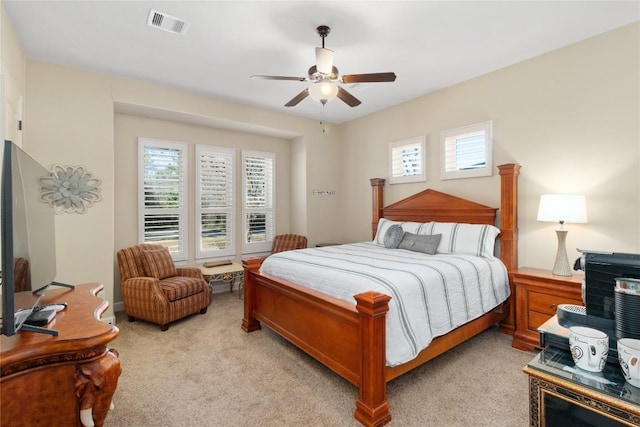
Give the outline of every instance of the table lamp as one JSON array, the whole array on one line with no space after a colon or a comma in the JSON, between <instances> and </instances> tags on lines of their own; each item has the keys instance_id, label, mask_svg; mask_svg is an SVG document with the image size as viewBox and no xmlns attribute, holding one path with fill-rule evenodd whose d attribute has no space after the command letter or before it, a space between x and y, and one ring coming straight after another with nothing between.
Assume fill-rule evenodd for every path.
<instances>
[{"instance_id":1,"label":"table lamp","mask_svg":"<svg viewBox=\"0 0 640 427\"><path fill-rule=\"evenodd\" d=\"M586 203L584 195L541 195L537 218L538 221L559 222L560 228L556 230L558 245L555 262L552 273L559 276L572 276L571 269L568 260L566 249L566 236L568 231L564 229L564 223L587 223Z\"/></svg>"}]
</instances>

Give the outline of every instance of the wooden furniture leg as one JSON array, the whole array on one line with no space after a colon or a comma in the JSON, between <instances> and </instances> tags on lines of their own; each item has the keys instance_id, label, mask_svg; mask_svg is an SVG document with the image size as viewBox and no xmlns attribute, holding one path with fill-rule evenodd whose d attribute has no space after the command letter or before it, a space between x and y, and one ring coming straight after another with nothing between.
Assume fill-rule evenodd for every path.
<instances>
[{"instance_id":1,"label":"wooden furniture leg","mask_svg":"<svg viewBox=\"0 0 640 427\"><path fill-rule=\"evenodd\" d=\"M362 360L360 380L359 397L356 404L355 418L366 426L380 426L387 423L391 420L391 416L386 394L385 364L386 358L386 338L385 327L386 315L391 297L375 292L366 292L355 296L357 309L361 316L361 331L362 347L369 350L362 352Z\"/></svg>"}]
</instances>

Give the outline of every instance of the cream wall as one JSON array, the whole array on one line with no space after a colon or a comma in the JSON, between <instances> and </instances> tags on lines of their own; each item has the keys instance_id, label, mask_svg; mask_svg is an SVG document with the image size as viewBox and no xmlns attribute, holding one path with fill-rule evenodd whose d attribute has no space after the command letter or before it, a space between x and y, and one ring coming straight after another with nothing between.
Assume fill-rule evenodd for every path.
<instances>
[{"instance_id":1,"label":"cream wall","mask_svg":"<svg viewBox=\"0 0 640 427\"><path fill-rule=\"evenodd\" d=\"M334 160L338 149L337 133L323 133L318 122L217 100L163 86L28 60L26 75L27 97L29 101L25 122L25 149L47 167L53 164L83 165L102 181L102 201L90 208L86 214L67 214L56 217L58 280L73 283L95 281L105 285L105 297L112 303L119 303L119 286L115 254L120 248L135 242L137 234L132 198L135 183L131 179L132 170L131 141L138 136L187 141L193 143L207 140L232 141L234 146L278 151L277 189L279 197L277 209L277 231L308 234L311 245L321 239L337 240L340 230L331 227L338 215L338 197L322 198L310 196L313 188L337 188L339 177ZM292 154L297 159L314 158L313 162L290 162ZM112 316L113 305L104 317ZM307 224L314 224L314 229L306 228ZM116 114L114 110L130 112Z\"/></svg>"},{"instance_id":2,"label":"cream wall","mask_svg":"<svg viewBox=\"0 0 640 427\"><path fill-rule=\"evenodd\" d=\"M5 12L4 7L0 7L0 73L1 77L0 82L3 100L0 110L0 133L4 139L10 140L20 146L22 145L22 133L18 128L17 121L22 120L24 111L25 77L26 60L14 32L12 25Z\"/></svg>"},{"instance_id":3,"label":"cream wall","mask_svg":"<svg viewBox=\"0 0 640 427\"><path fill-rule=\"evenodd\" d=\"M56 216L56 243L57 281L73 284L92 282L102 283L105 288L104 297L112 301L113 289L114 183L113 110L110 87L99 75L28 61L26 75L26 97L28 101L25 115L23 148L45 167L50 169L53 164L74 166L81 165L102 181L101 186L102 200L94 205L84 214L62 214ZM110 321L113 315L111 306L104 317Z\"/></svg>"},{"instance_id":4,"label":"cream wall","mask_svg":"<svg viewBox=\"0 0 640 427\"><path fill-rule=\"evenodd\" d=\"M493 119L495 165L514 162L522 166L519 184L519 265L548 268L553 266L557 244L553 223L536 222L539 195L549 193L577 193L586 195L589 224L568 224L567 250L571 262L579 256L575 248L640 252L640 24L632 25L497 71L346 124L341 127L341 188L345 189L342 200L345 207L345 239L355 241L370 238L369 223L361 219L370 217L369 177L387 177L388 142L418 135L427 135L427 163L428 181L424 183L386 185L386 205L425 188L448 192L491 206L499 207L499 175L484 178L441 181L440 176L440 147L439 136L441 131Z\"/></svg>"},{"instance_id":5,"label":"cream wall","mask_svg":"<svg viewBox=\"0 0 640 427\"><path fill-rule=\"evenodd\" d=\"M115 133L115 162L117 169L114 180L116 198L114 203L115 213L115 249L138 244L138 138L142 137L187 143L188 171L195 171L195 144L202 144L234 148L236 155L236 164L240 166L242 149L272 152L276 154L275 188L276 196L276 234L291 232L291 188L291 145L296 143L285 139L260 135L216 129L209 127L125 114L116 114L114 123ZM196 262L195 245L195 196L196 180L193 172L188 175L187 189L189 229L187 235L189 240L187 244L189 263L193 266ZM236 185L235 197L238 202L242 198L240 168L235 168L234 181ZM235 258L239 261L242 256L242 242L240 232L235 236L236 254ZM235 216L235 224L242 224L242 210L238 205ZM121 301L118 284L114 291L114 301ZM119 283L119 273L116 271L116 283Z\"/></svg>"},{"instance_id":6,"label":"cream wall","mask_svg":"<svg viewBox=\"0 0 640 427\"><path fill-rule=\"evenodd\" d=\"M133 111L140 110L148 116L177 123L182 122L237 133L240 141L245 135L278 136L272 141L288 140L290 145L290 156L297 161L287 163L289 170L285 177L291 182L278 182L277 186L283 185L289 189L289 223L283 219L277 226L277 231L307 234L311 246L321 239L336 239L341 231L331 226L338 214L339 204L337 197L314 197L311 192L316 188L337 188L339 181L338 167L335 161L339 148L338 132L323 133L318 121L282 114L253 107L231 103L162 86L138 81L111 78L113 100L118 110ZM327 124L330 131L336 127L331 124Z\"/></svg>"}]
</instances>

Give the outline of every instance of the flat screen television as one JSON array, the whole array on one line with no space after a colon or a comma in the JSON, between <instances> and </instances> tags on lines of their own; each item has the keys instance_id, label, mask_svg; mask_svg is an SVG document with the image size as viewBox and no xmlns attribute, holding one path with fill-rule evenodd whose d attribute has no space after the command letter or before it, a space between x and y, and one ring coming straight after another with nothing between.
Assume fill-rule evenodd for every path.
<instances>
[{"instance_id":1,"label":"flat screen television","mask_svg":"<svg viewBox=\"0 0 640 427\"><path fill-rule=\"evenodd\" d=\"M40 187L39 178L48 176L48 171L16 145L9 141L4 141L0 188L0 206L1 260L2 324L1 333L8 336L13 335L22 329L36 331L43 329L24 324L25 316L14 316L17 311L23 309L31 309L32 307L16 307L15 291L30 291L39 296L32 305L37 304L47 286L53 283L56 275L55 222L55 212L47 203L39 201Z\"/></svg>"}]
</instances>

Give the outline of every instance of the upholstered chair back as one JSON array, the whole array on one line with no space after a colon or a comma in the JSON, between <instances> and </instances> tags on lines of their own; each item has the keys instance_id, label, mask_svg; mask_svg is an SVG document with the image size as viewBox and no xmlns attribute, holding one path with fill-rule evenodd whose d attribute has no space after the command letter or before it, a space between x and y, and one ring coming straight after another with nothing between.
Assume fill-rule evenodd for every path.
<instances>
[{"instance_id":1,"label":"upholstered chair back","mask_svg":"<svg viewBox=\"0 0 640 427\"><path fill-rule=\"evenodd\" d=\"M306 236L299 235L293 234L283 234L275 236L272 247L272 253L276 253L284 251L307 248L307 244L308 240Z\"/></svg>"},{"instance_id":2,"label":"upholstered chair back","mask_svg":"<svg viewBox=\"0 0 640 427\"><path fill-rule=\"evenodd\" d=\"M130 278L141 277L145 277L146 275L143 264L142 255L143 250L152 250L161 249L165 246L157 244L140 244L131 247L122 249L118 251L117 256L121 279L123 282Z\"/></svg>"}]
</instances>

